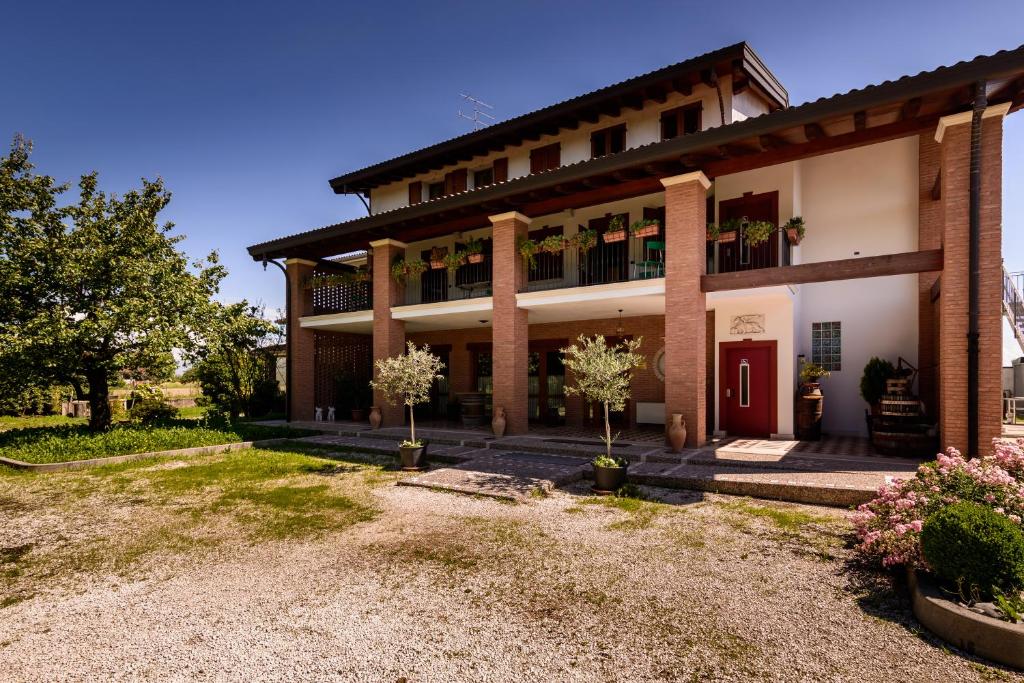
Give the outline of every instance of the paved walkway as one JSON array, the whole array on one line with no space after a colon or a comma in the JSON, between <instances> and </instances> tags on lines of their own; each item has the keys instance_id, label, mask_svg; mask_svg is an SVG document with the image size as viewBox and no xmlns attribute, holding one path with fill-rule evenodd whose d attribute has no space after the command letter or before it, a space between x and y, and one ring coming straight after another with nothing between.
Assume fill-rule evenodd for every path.
<instances>
[{"instance_id":1,"label":"paved walkway","mask_svg":"<svg viewBox=\"0 0 1024 683\"><path fill-rule=\"evenodd\" d=\"M917 460L872 455L857 439L811 442L725 438L702 448L672 453L660 443L634 441L613 448L614 455L630 459L630 479L636 483L845 507L870 500L886 478L910 478L921 462ZM596 439L555 438L539 435L509 436L499 439L481 430L419 429L416 434L429 442L428 462L448 464L404 480L404 484L521 501L540 491L591 476L590 459L604 448ZM345 450L395 454L399 442L409 436L406 427L372 430L366 425L350 423L309 423L309 427L329 432L301 440Z\"/></svg>"}]
</instances>

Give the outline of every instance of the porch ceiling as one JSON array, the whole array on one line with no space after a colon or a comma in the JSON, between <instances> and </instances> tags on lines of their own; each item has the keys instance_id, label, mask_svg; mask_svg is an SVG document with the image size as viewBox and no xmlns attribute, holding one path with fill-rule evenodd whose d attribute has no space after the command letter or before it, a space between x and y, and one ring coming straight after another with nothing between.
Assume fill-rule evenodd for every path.
<instances>
[{"instance_id":1,"label":"porch ceiling","mask_svg":"<svg viewBox=\"0 0 1024 683\"><path fill-rule=\"evenodd\" d=\"M493 310L493 300L490 296L470 299L393 307L391 310L392 318L405 321L406 332L436 331L490 327Z\"/></svg>"},{"instance_id":2,"label":"porch ceiling","mask_svg":"<svg viewBox=\"0 0 1024 683\"><path fill-rule=\"evenodd\" d=\"M300 327L326 331L331 331L362 334L372 334L373 324L373 316L372 311L357 311L357 312L326 314L314 316L307 316L300 318Z\"/></svg>"},{"instance_id":3,"label":"porch ceiling","mask_svg":"<svg viewBox=\"0 0 1024 683\"><path fill-rule=\"evenodd\" d=\"M621 308L623 318L651 315L665 315L664 278L631 282L522 293L516 296L519 308L528 310L529 324L615 318Z\"/></svg>"}]
</instances>

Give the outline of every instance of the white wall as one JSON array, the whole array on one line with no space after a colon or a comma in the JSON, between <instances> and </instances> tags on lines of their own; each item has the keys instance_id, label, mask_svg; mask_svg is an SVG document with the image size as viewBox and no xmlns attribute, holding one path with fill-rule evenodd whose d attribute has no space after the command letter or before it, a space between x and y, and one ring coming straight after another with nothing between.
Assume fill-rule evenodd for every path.
<instances>
[{"instance_id":1,"label":"white wall","mask_svg":"<svg viewBox=\"0 0 1024 683\"><path fill-rule=\"evenodd\" d=\"M715 309L715 429L719 431L720 403L719 371L720 355L719 342L746 340L777 340L777 423L776 434L780 436L791 436L794 431L793 425L794 367L796 354L793 335L794 323L794 299L792 290L787 287L773 287L756 290L742 290L734 292L716 292L708 295L708 309ZM732 334L730 330L733 317L748 314L764 314L765 329L763 333Z\"/></svg>"}]
</instances>

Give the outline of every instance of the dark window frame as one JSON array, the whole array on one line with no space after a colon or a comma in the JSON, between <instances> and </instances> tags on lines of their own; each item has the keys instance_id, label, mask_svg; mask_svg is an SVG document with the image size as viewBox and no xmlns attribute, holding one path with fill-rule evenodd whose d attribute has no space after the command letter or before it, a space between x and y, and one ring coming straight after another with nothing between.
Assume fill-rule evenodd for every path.
<instances>
[{"instance_id":1,"label":"dark window frame","mask_svg":"<svg viewBox=\"0 0 1024 683\"><path fill-rule=\"evenodd\" d=\"M698 132L702 129L702 115L703 107L701 101L670 109L662 112L659 119L660 125L661 141L667 140ZM691 121L691 125L687 127L686 122L687 114L695 115L695 120ZM670 124L674 130L673 134L666 128Z\"/></svg>"},{"instance_id":2,"label":"dark window frame","mask_svg":"<svg viewBox=\"0 0 1024 683\"><path fill-rule=\"evenodd\" d=\"M561 142L555 142L550 144L541 146L530 150L530 173L533 174L556 169L561 165L560 155L561 149Z\"/></svg>"},{"instance_id":3,"label":"dark window frame","mask_svg":"<svg viewBox=\"0 0 1024 683\"><path fill-rule=\"evenodd\" d=\"M627 127L625 123L620 123L591 132L591 158L596 158L625 151L626 145ZM619 135L619 139L615 138Z\"/></svg>"},{"instance_id":4,"label":"dark window frame","mask_svg":"<svg viewBox=\"0 0 1024 683\"><path fill-rule=\"evenodd\" d=\"M427 184L427 199L432 200L440 198L445 195L445 182L443 179L435 182L431 182Z\"/></svg>"},{"instance_id":5,"label":"dark window frame","mask_svg":"<svg viewBox=\"0 0 1024 683\"><path fill-rule=\"evenodd\" d=\"M477 189L495 184L494 175L494 166L488 167L476 170L473 173L474 189ZM489 174L489 178L488 182L482 183L480 181L481 174Z\"/></svg>"}]
</instances>

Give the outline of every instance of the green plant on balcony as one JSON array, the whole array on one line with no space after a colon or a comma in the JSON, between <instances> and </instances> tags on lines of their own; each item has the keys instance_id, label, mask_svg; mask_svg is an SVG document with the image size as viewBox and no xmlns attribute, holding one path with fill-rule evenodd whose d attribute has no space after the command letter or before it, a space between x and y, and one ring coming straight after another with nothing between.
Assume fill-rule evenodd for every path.
<instances>
[{"instance_id":1,"label":"green plant on balcony","mask_svg":"<svg viewBox=\"0 0 1024 683\"><path fill-rule=\"evenodd\" d=\"M458 269L460 267L466 263L467 255L466 251L459 251L446 254L442 257L443 263L448 272L454 274Z\"/></svg>"},{"instance_id":2,"label":"green plant on balcony","mask_svg":"<svg viewBox=\"0 0 1024 683\"><path fill-rule=\"evenodd\" d=\"M617 215L611 218L606 231L603 236L604 243L611 243L623 241L626 235L626 227L625 222L621 215Z\"/></svg>"},{"instance_id":3,"label":"green plant on balcony","mask_svg":"<svg viewBox=\"0 0 1024 683\"><path fill-rule=\"evenodd\" d=\"M400 258L395 261L392 266L391 273L394 280L398 283L404 285L410 277L415 277L420 275L428 269L427 263L419 259L406 260Z\"/></svg>"},{"instance_id":4,"label":"green plant on balcony","mask_svg":"<svg viewBox=\"0 0 1024 683\"><path fill-rule=\"evenodd\" d=\"M465 252L468 263L479 263L483 261L483 241L479 238L472 238L465 243Z\"/></svg>"},{"instance_id":5,"label":"green plant on balcony","mask_svg":"<svg viewBox=\"0 0 1024 683\"><path fill-rule=\"evenodd\" d=\"M317 289L322 287L351 285L357 283L369 282L371 278L369 271L364 268L359 268L354 271L316 275L310 278L307 283L306 289Z\"/></svg>"},{"instance_id":6,"label":"green plant on balcony","mask_svg":"<svg viewBox=\"0 0 1024 683\"><path fill-rule=\"evenodd\" d=\"M657 236L660 230L660 221L654 219L644 218L633 223L629 229L632 237L639 238Z\"/></svg>"},{"instance_id":7,"label":"green plant on balcony","mask_svg":"<svg viewBox=\"0 0 1024 683\"><path fill-rule=\"evenodd\" d=\"M742 222L738 219L730 219L722 222L720 225L712 222L707 224L707 241L726 243L735 241L738 232L742 226Z\"/></svg>"},{"instance_id":8,"label":"green plant on balcony","mask_svg":"<svg viewBox=\"0 0 1024 683\"><path fill-rule=\"evenodd\" d=\"M585 253L597 245L597 232L593 229L585 228L579 230L574 236L571 241L572 245L578 248L581 252Z\"/></svg>"},{"instance_id":9,"label":"green plant on balcony","mask_svg":"<svg viewBox=\"0 0 1024 683\"><path fill-rule=\"evenodd\" d=\"M749 221L745 228L744 235L748 245L753 247L767 242L775 230L775 225L768 221Z\"/></svg>"},{"instance_id":10,"label":"green plant on balcony","mask_svg":"<svg viewBox=\"0 0 1024 683\"><path fill-rule=\"evenodd\" d=\"M550 235L541 240L538 246L539 251L542 251L549 254L555 254L560 253L567 247L567 242L562 234L555 235Z\"/></svg>"},{"instance_id":11,"label":"green plant on balcony","mask_svg":"<svg viewBox=\"0 0 1024 683\"><path fill-rule=\"evenodd\" d=\"M539 249L538 243L533 240L528 238L521 237L517 239L517 250L527 267L532 270L536 268L537 264L535 256Z\"/></svg>"},{"instance_id":12,"label":"green plant on balcony","mask_svg":"<svg viewBox=\"0 0 1024 683\"><path fill-rule=\"evenodd\" d=\"M802 216L793 216L783 227L790 243L796 245L800 244L805 234L805 224Z\"/></svg>"}]
</instances>

